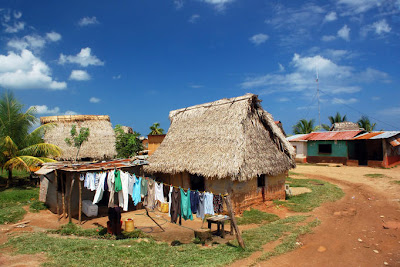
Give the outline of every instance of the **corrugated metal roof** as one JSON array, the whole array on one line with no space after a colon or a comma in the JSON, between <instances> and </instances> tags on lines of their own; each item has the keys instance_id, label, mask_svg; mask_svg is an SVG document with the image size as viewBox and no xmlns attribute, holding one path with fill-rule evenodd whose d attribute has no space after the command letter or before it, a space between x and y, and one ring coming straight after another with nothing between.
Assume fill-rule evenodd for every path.
<instances>
[{"instance_id":1,"label":"corrugated metal roof","mask_svg":"<svg viewBox=\"0 0 400 267\"><path fill-rule=\"evenodd\" d=\"M336 131L334 132L318 132L310 133L306 138L305 136L306 140L312 140L316 141L321 140L348 140L352 139L357 135L363 131Z\"/></svg>"},{"instance_id":2,"label":"corrugated metal roof","mask_svg":"<svg viewBox=\"0 0 400 267\"><path fill-rule=\"evenodd\" d=\"M389 139L389 143L394 147L399 146L400 144L400 135L398 136L396 137L398 138L394 137L390 137Z\"/></svg>"},{"instance_id":3,"label":"corrugated metal roof","mask_svg":"<svg viewBox=\"0 0 400 267\"><path fill-rule=\"evenodd\" d=\"M358 140L371 139L374 137L375 137L383 133L384 132L367 132L369 133L365 133L355 137L354 140Z\"/></svg>"},{"instance_id":4,"label":"corrugated metal roof","mask_svg":"<svg viewBox=\"0 0 400 267\"><path fill-rule=\"evenodd\" d=\"M354 138L354 140L367 139L386 139L400 134L400 131L378 131L376 132L371 132L363 134Z\"/></svg>"},{"instance_id":5,"label":"corrugated metal roof","mask_svg":"<svg viewBox=\"0 0 400 267\"><path fill-rule=\"evenodd\" d=\"M287 138L288 141L308 141L302 138L306 136L309 134L298 134L288 137Z\"/></svg>"}]
</instances>

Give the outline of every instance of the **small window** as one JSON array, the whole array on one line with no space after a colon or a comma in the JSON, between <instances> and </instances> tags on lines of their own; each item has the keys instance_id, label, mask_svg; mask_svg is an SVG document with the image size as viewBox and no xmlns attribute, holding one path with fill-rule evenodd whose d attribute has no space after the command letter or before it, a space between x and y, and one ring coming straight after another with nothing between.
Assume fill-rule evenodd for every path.
<instances>
[{"instance_id":1,"label":"small window","mask_svg":"<svg viewBox=\"0 0 400 267\"><path fill-rule=\"evenodd\" d=\"M262 175L257 177L257 186L260 187L265 187L265 176L264 174Z\"/></svg>"},{"instance_id":2,"label":"small window","mask_svg":"<svg viewBox=\"0 0 400 267\"><path fill-rule=\"evenodd\" d=\"M332 152L332 145L330 144L319 144L318 148L318 152L321 154L331 154Z\"/></svg>"}]
</instances>

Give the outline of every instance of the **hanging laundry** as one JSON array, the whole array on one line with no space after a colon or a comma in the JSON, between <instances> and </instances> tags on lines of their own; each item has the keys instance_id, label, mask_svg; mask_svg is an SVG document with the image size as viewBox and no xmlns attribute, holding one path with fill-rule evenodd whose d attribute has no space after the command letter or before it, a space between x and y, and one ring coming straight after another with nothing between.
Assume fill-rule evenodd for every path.
<instances>
[{"instance_id":1,"label":"hanging laundry","mask_svg":"<svg viewBox=\"0 0 400 267\"><path fill-rule=\"evenodd\" d=\"M168 195L169 199L168 204L169 202L169 215L171 218L171 199L172 199L171 197L173 189L173 186L169 186L169 191Z\"/></svg>"},{"instance_id":2,"label":"hanging laundry","mask_svg":"<svg viewBox=\"0 0 400 267\"><path fill-rule=\"evenodd\" d=\"M141 196L143 197L147 196L148 187L148 183L147 179L143 178L141 182L141 190L140 188Z\"/></svg>"},{"instance_id":3,"label":"hanging laundry","mask_svg":"<svg viewBox=\"0 0 400 267\"><path fill-rule=\"evenodd\" d=\"M108 174L108 178L107 180L109 192L109 200L108 207L111 208L109 207L113 208L115 206L114 203L115 203L114 198L115 189L114 188L115 176L115 172L113 171L109 171Z\"/></svg>"},{"instance_id":4,"label":"hanging laundry","mask_svg":"<svg viewBox=\"0 0 400 267\"><path fill-rule=\"evenodd\" d=\"M165 184L163 184L163 193L165 201L163 201L169 203L169 198L170 200L169 196L170 186Z\"/></svg>"},{"instance_id":5,"label":"hanging laundry","mask_svg":"<svg viewBox=\"0 0 400 267\"><path fill-rule=\"evenodd\" d=\"M94 185L96 189L97 190L99 182L100 174L98 173L94 173Z\"/></svg>"},{"instance_id":6,"label":"hanging laundry","mask_svg":"<svg viewBox=\"0 0 400 267\"><path fill-rule=\"evenodd\" d=\"M223 197L219 194L214 194L213 198L213 202L214 212L218 214L218 213L222 213L223 211Z\"/></svg>"},{"instance_id":7,"label":"hanging laundry","mask_svg":"<svg viewBox=\"0 0 400 267\"><path fill-rule=\"evenodd\" d=\"M192 213L196 214L197 212L199 201L199 192L197 191L190 191L190 197L191 209Z\"/></svg>"},{"instance_id":8,"label":"hanging laundry","mask_svg":"<svg viewBox=\"0 0 400 267\"><path fill-rule=\"evenodd\" d=\"M120 176L120 172L119 170L115 170L115 192L118 192L122 190L122 185Z\"/></svg>"},{"instance_id":9,"label":"hanging laundry","mask_svg":"<svg viewBox=\"0 0 400 267\"><path fill-rule=\"evenodd\" d=\"M82 173L81 172L79 180L82 181L86 180L85 179L85 175Z\"/></svg>"},{"instance_id":10,"label":"hanging laundry","mask_svg":"<svg viewBox=\"0 0 400 267\"><path fill-rule=\"evenodd\" d=\"M155 181L150 179L148 181L147 193L146 202L146 206L151 209L154 209L155 205Z\"/></svg>"},{"instance_id":11,"label":"hanging laundry","mask_svg":"<svg viewBox=\"0 0 400 267\"><path fill-rule=\"evenodd\" d=\"M104 190L104 181L108 173L104 172L100 174L100 177L97 189L93 200L93 204L95 204L99 202L102 199Z\"/></svg>"},{"instance_id":12,"label":"hanging laundry","mask_svg":"<svg viewBox=\"0 0 400 267\"><path fill-rule=\"evenodd\" d=\"M207 214L214 215L213 198L213 193L207 192L205 192L204 209L204 214Z\"/></svg>"},{"instance_id":13,"label":"hanging laundry","mask_svg":"<svg viewBox=\"0 0 400 267\"><path fill-rule=\"evenodd\" d=\"M137 179L134 173L133 175L129 174L129 175L130 177L128 186L128 190L129 196L130 194L133 198L133 187Z\"/></svg>"},{"instance_id":14,"label":"hanging laundry","mask_svg":"<svg viewBox=\"0 0 400 267\"><path fill-rule=\"evenodd\" d=\"M106 176L104 182L104 191L108 191L108 180L107 182L108 178L108 172L106 172Z\"/></svg>"},{"instance_id":15,"label":"hanging laundry","mask_svg":"<svg viewBox=\"0 0 400 267\"><path fill-rule=\"evenodd\" d=\"M118 191L119 206L125 211L129 210L128 209L129 191L128 193L129 181L129 177L130 177L129 173L120 171L119 172L118 170L121 183L121 190Z\"/></svg>"},{"instance_id":16,"label":"hanging laundry","mask_svg":"<svg viewBox=\"0 0 400 267\"><path fill-rule=\"evenodd\" d=\"M205 209L205 193L200 193L200 191L198 195L199 199L197 213L197 217L203 219L204 219L205 211L204 213Z\"/></svg>"},{"instance_id":17,"label":"hanging laundry","mask_svg":"<svg viewBox=\"0 0 400 267\"><path fill-rule=\"evenodd\" d=\"M159 183L155 182L155 201L159 200L162 204L163 203L165 202L164 197L163 187L163 183L157 184Z\"/></svg>"},{"instance_id":18,"label":"hanging laundry","mask_svg":"<svg viewBox=\"0 0 400 267\"><path fill-rule=\"evenodd\" d=\"M193 220L192 212L191 210L190 193L190 189L186 190L188 191L186 193L182 188L180 190L181 194L181 215L184 220L191 219L189 220Z\"/></svg>"},{"instance_id":19,"label":"hanging laundry","mask_svg":"<svg viewBox=\"0 0 400 267\"><path fill-rule=\"evenodd\" d=\"M137 206L137 204L141 202L141 185L142 179L140 176L135 182L133 186L133 191L132 198L135 206Z\"/></svg>"},{"instance_id":20,"label":"hanging laundry","mask_svg":"<svg viewBox=\"0 0 400 267\"><path fill-rule=\"evenodd\" d=\"M176 223L179 216L179 224L181 224L181 196L180 189L174 187L171 196L171 205L170 210L171 218L171 222Z\"/></svg>"}]
</instances>

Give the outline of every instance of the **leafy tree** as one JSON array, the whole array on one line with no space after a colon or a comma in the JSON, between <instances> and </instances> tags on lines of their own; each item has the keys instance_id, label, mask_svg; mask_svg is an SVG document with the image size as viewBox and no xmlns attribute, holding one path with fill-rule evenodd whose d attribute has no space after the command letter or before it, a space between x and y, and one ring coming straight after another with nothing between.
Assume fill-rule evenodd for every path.
<instances>
[{"instance_id":1,"label":"leafy tree","mask_svg":"<svg viewBox=\"0 0 400 267\"><path fill-rule=\"evenodd\" d=\"M164 129L160 128L160 123L157 122L155 123L151 126L150 127L151 133L150 131L149 135L160 135L164 134Z\"/></svg>"},{"instance_id":2,"label":"leafy tree","mask_svg":"<svg viewBox=\"0 0 400 267\"><path fill-rule=\"evenodd\" d=\"M66 141L67 145L76 147L78 150L75 159L76 162L82 145L85 141L87 141L90 134L90 132L89 128L85 127L81 127L79 133L77 135L76 124L72 125L70 133L71 137L72 138L65 138L65 143Z\"/></svg>"},{"instance_id":3,"label":"leafy tree","mask_svg":"<svg viewBox=\"0 0 400 267\"><path fill-rule=\"evenodd\" d=\"M143 150L142 142L139 139L140 133L139 133L135 131L132 133L125 133L121 125L116 125L114 130L116 135L116 143L117 157L122 158L127 158L131 157L135 155L140 151Z\"/></svg>"},{"instance_id":4,"label":"leafy tree","mask_svg":"<svg viewBox=\"0 0 400 267\"><path fill-rule=\"evenodd\" d=\"M359 127L364 129L365 130L369 132L374 130L374 129L376 125L376 123L371 123L368 117L367 116L363 116L358 120L357 124L358 122Z\"/></svg>"},{"instance_id":5,"label":"leafy tree","mask_svg":"<svg viewBox=\"0 0 400 267\"><path fill-rule=\"evenodd\" d=\"M314 126L314 122L313 118L312 120L301 119L293 126L293 130L294 134L306 134L316 131L321 127L318 126Z\"/></svg>"},{"instance_id":6,"label":"leafy tree","mask_svg":"<svg viewBox=\"0 0 400 267\"><path fill-rule=\"evenodd\" d=\"M328 118L331 124L332 125L323 124L322 127L324 129L328 131L329 131L331 127L332 127L334 123L344 122L347 121L347 116L345 115L342 117L338 111L335 116L329 116Z\"/></svg>"},{"instance_id":7,"label":"leafy tree","mask_svg":"<svg viewBox=\"0 0 400 267\"><path fill-rule=\"evenodd\" d=\"M30 171L34 171L40 163L55 161L47 157L51 156L55 157L61 155L61 149L55 145L44 143L42 137L46 128L54 126L51 124L42 125L30 133L28 132L32 126L37 120L35 116L36 108L29 108L26 112L22 112L23 105L17 101L11 92L5 92L0 99L0 167L8 170L8 186L12 185L12 173L13 169Z\"/></svg>"}]
</instances>

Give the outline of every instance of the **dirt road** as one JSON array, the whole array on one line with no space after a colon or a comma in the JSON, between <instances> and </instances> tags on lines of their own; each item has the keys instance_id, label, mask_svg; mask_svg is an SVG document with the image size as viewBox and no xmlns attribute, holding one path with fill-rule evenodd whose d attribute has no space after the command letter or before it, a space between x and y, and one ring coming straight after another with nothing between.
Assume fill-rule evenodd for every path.
<instances>
[{"instance_id":1,"label":"dirt road","mask_svg":"<svg viewBox=\"0 0 400 267\"><path fill-rule=\"evenodd\" d=\"M334 203L326 203L312 212L313 216L317 217L322 221L321 225L314 229L314 233L303 236L300 241L303 245L298 249L289 253L273 258L265 262L261 262L258 266L386 266L400 266L400 185L393 182L400 179L400 168L386 169L376 169L364 167L331 167L300 165L293 171L311 178L321 179L336 184L342 188L346 194L344 198ZM363 175L376 173L385 174L384 178L368 178ZM398 229L383 229L384 222L392 227L398 226Z\"/></svg>"}]
</instances>

